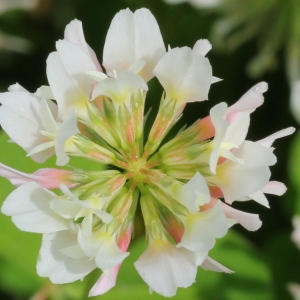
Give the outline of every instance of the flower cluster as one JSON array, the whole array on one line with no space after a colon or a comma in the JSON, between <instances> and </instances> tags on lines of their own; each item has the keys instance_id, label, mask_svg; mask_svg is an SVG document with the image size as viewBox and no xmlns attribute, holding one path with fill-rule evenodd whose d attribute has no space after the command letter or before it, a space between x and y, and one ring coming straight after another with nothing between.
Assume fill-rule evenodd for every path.
<instances>
[{"instance_id":1,"label":"flower cluster","mask_svg":"<svg viewBox=\"0 0 300 300\"><path fill-rule=\"evenodd\" d=\"M207 40L198 40L194 47L170 48L166 51L157 22L148 9L140 9L133 13L127 9L116 14L108 30L103 53L104 72L95 55L84 39L81 21L75 20L67 25L63 40L56 42L56 51L50 54L47 60L47 75L50 86L43 86L32 94L18 84L11 86L9 92L0 94L0 123L12 141L21 146L34 161L43 162L55 154L57 166L72 165L72 156L94 161L94 171L86 171L73 168L41 169L32 174L26 174L1 164L0 175L6 177L17 187L3 203L2 210L21 230L43 234L37 269L39 275L50 279L54 283L66 283L81 279L97 267L104 272L89 292L91 296L102 294L114 286L122 262L129 254L128 249L134 230L136 210L139 204L144 221L148 247L135 263L136 270L151 289L164 296L174 296L178 287L187 287L194 283L198 265L208 270L232 272L208 256L217 239L226 235L228 228L237 223L249 230L257 230L261 225L258 215L243 212L230 207L234 201L253 200L268 207L265 193L280 195L286 191L284 184L270 180L270 166L277 162L271 146L275 139L291 134L295 130L289 127L255 143L246 139L251 113L264 102L262 94L267 90L267 84L262 82L251 88L232 107L223 102L213 107L208 116L181 130L174 137L171 130L179 119L187 102L207 101L210 85L219 80L212 75L212 67L205 56L212 47ZM148 124L145 103L149 80L156 76L164 90L154 124ZM145 132L145 123L150 130Z\"/></svg>"}]
</instances>

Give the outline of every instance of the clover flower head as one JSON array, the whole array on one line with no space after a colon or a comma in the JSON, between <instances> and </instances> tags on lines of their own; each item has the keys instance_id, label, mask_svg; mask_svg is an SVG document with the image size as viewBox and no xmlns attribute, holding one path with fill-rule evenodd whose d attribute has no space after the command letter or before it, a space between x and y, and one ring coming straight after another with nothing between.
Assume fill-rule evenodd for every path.
<instances>
[{"instance_id":1,"label":"clover flower head","mask_svg":"<svg viewBox=\"0 0 300 300\"><path fill-rule=\"evenodd\" d=\"M233 272L207 256L217 239L224 237L231 226L238 223L249 230L256 230L262 225L258 216L234 209L231 205L234 201L254 200L263 205L269 206L264 193L282 195L286 189L282 183L270 181L270 166L277 162L271 145L275 139L292 133L294 129L288 128L256 142L246 140L251 113L263 103L263 94L267 89L267 84L263 82L253 87L232 106L221 103L212 108L208 116L172 135L171 131L188 103L207 100L211 84L218 80L212 73L212 68L206 54L212 48L207 40L198 40L193 49L185 47L166 50L155 17L145 8L133 12L127 9L119 12L113 19L106 38L103 57L104 72L93 51L85 41L80 20L75 20L66 26L64 39L56 42L56 51L50 54L47 60L47 73L49 84L32 93L17 85L10 87L9 92L0 94L0 123L12 141L22 147L34 161L43 162L55 155L58 169L42 169L28 175L0 163L0 175L6 177L17 187L5 200L1 209L21 230L43 234L37 269L39 275L50 279L54 283L65 283L80 280L96 268L102 269L102 274L90 291L90 296L103 294L115 285L118 272L124 259L130 254L128 250L133 235L137 206L141 208L147 240L147 249L135 263L136 270L153 291L165 296L174 296L178 288L192 286L199 266L214 271ZM164 90L155 119L151 125L144 114L149 81L156 76ZM80 157L94 162L94 171L64 169L66 164L72 165L72 157ZM150 125L150 132L144 129Z\"/></svg>"}]
</instances>

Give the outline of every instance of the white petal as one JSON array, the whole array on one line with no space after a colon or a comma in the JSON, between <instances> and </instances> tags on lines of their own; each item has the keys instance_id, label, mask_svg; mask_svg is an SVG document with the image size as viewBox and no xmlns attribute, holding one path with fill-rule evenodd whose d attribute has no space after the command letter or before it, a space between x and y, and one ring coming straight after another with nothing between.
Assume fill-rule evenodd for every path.
<instances>
[{"instance_id":1,"label":"white petal","mask_svg":"<svg viewBox=\"0 0 300 300\"><path fill-rule=\"evenodd\" d=\"M93 81L90 77L85 74L88 71L96 71L98 70L95 66L90 57L79 48L73 44L65 40L61 40L56 43L56 47L62 64L67 72L75 83L77 87L85 98L89 98L91 91Z\"/></svg>"},{"instance_id":2,"label":"white petal","mask_svg":"<svg viewBox=\"0 0 300 300\"><path fill-rule=\"evenodd\" d=\"M4 202L1 209L2 213L12 216L12 220L19 229L26 231L40 233L49 233L64 230L68 228L67 223L50 208L50 202L55 196L54 194L42 188L35 182L30 182L19 187L10 194Z\"/></svg>"},{"instance_id":3,"label":"white petal","mask_svg":"<svg viewBox=\"0 0 300 300\"><path fill-rule=\"evenodd\" d=\"M205 56L212 48L212 46L210 42L206 39L199 39L195 44L193 48L193 52L199 55Z\"/></svg>"},{"instance_id":4,"label":"white petal","mask_svg":"<svg viewBox=\"0 0 300 300\"><path fill-rule=\"evenodd\" d=\"M241 211L233 208L223 203L222 206L227 218L232 218L234 219L245 228L250 231L255 231L259 229L261 227L262 223L257 214L252 214Z\"/></svg>"},{"instance_id":5,"label":"white petal","mask_svg":"<svg viewBox=\"0 0 300 300\"><path fill-rule=\"evenodd\" d=\"M104 95L112 99L115 104L128 103L133 93L139 89L148 90L147 85L141 77L130 71L124 71L119 73L118 73L116 78L111 78L111 77L104 79L97 84L94 89L92 97L93 99L100 95Z\"/></svg>"},{"instance_id":6,"label":"white petal","mask_svg":"<svg viewBox=\"0 0 300 300\"><path fill-rule=\"evenodd\" d=\"M40 123L39 115L37 113L39 112L40 106L40 98L36 97L35 95L30 93L26 91L12 91L14 92L10 92L2 93L0 95L0 103L4 106L5 106L12 111L26 119L31 120L36 123Z\"/></svg>"},{"instance_id":7,"label":"white petal","mask_svg":"<svg viewBox=\"0 0 300 300\"><path fill-rule=\"evenodd\" d=\"M213 76L212 77L211 84L219 82L223 80L223 79Z\"/></svg>"},{"instance_id":8,"label":"white petal","mask_svg":"<svg viewBox=\"0 0 300 300\"><path fill-rule=\"evenodd\" d=\"M269 203L267 199L263 193L262 191L255 191L257 192L248 195L249 197L258 203L268 208L270 208Z\"/></svg>"},{"instance_id":9,"label":"white petal","mask_svg":"<svg viewBox=\"0 0 300 300\"><path fill-rule=\"evenodd\" d=\"M65 40L70 42L78 47L90 57L96 68L100 71L102 70L95 53L89 46L86 42L85 40L81 21L75 19L75 20L72 21L66 26L64 34L64 38Z\"/></svg>"},{"instance_id":10,"label":"white petal","mask_svg":"<svg viewBox=\"0 0 300 300\"><path fill-rule=\"evenodd\" d=\"M50 234L46 234L43 236L42 245L40 250L39 257L37 265L37 272L40 276L44 277L48 277L54 283L59 283L59 284L72 282L77 280L82 279L89 273L96 268L94 261L90 261L88 257L78 258L76 259L69 256L64 255L62 249L66 249L73 246L77 244L76 235L68 231L63 231L58 233Z\"/></svg>"},{"instance_id":11,"label":"white petal","mask_svg":"<svg viewBox=\"0 0 300 300\"><path fill-rule=\"evenodd\" d=\"M268 87L267 83L265 82L260 82L254 86L248 91L234 104L228 108L228 117L229 119L233 118L235 114L240 112L243 111L247 111L252 112L258 107L263 104L263 102L264 98L262 94L267 91Z\"/></svg>"},{"instance_id":12,"label":"white petal","mask_svg":"<svg viewBox=\"0 0 300 300\"><path fill-rule=\"evenodd\" d=\"M75 201L71 201L69 200L56 198L56 199L51 200L50 206L53 211L54 211L63 218L67 219L71 219L76 217L76 216L82 208L76 203L73 202Z\"/></svg>"},{"instance_id":13,"label":"white petal","mask_svg":"<svg viewBox=\"0 0 300 300\"><path fill-rule=\"evenodd\" d=\"M225 215L222 209L221 203L219 200L213 207L204 211L192 214L186 217L186 220L183 220L184 224L184 233L180 243L178 243L177 247L183 247L192 251L198 252L203 251L208 251L213 247L215 243L215 239L222 237L228 232L227 223Z\"/></svg>"},{"instance_id":14,"label":"white petal","mask_svg":"<svg viewBox=\"0 0 300 300\"><path fill-rule=\"evenodd\" d=\"M229 125L223 142L227 142L238 146L244 141L248 132L249 124L250 126L250 113L248 112L241 112Z\"/></svg>"},{"instance_id":15,"label":"white petal","mask_svg":"<svg viewBox=\"0 0 300 300\"><path fill-rule=\"evenodd\" d=\"M203 205L209 202L210 202L210 193L206 182L204 178L200 173L196 172L196 174L192 177L190 181L184 185L177 191L177 195L176 198L179 202L187 207L190 212L195 212L199 211L199 206Z\"/></svg>"},{"instance_id":16,"label":"white petal","mask_svg":"<svg viewBox=\"0 0 300 300\"><path fill-rule=\"evenodd\" d=\"M115 241L111 238L112 239L103 239L99 244L97 252L95 259L97 266L103 270L107 270L113 268L121 263L129 254L129 252L122 252L117 245Z\"/></svg>"},{"instance_id":17,"label":"white petal","mask_svg":"<svg viewBox=\"0 0 300 300\"><path fill-rule=\"evenodd\" d=\"M15 84L11 85L10 85L8 89L9 92L20 92L18 91L25 92L29 92L18 83Z\"/></svg>"},{"instance_id":18,"label":"white petal","mask_svg":"<svg viewBox=\"0 0 300 300\"><path fill-rule=\"evenodd\" d=\"M202 252L198 252L194 253L196 254L196 265L199 266L204 262L207 257L208 253L208 251L200 251Z\"/></svg>"},{"instance_id":19,"label":"white petal","mask_svg":"<svg viewBox=\"0 0 300 300\"><path fill-rule=\"evenodd\" d=\"M235 151L235 156L243 160L244 162L243 168L254 168L264 166L270 166L275 164L277 160L271 149L265 147L258 144L259 143L248 141L246 140L240 147L240 148Z\"/></svg>"},{"instance_id":20,"label":"white petal","mask_svg":"<svg viewBox=\"0 0 300 300\"><path fill-rule=\"evenodd\" d=\"M51 99L55 100L55 98L50 87L48 86L41 86L40 89L39 87L35 93L35 95L36 95L42 98Z\"/></svg>"},{"instance_id":21,"label":"white petal","mask_svg":"<svg viewBox=\"0 0 300 300\"><path fill-rule=\"evenodd\" d=\"M116 14L112 21L106 37L103 54L103 64L108 74L112 75L113 70L119 71L128 70L132 64L138 61L144 61L145 65L139 74L146 82L152 78L153 76L152 72L157 62L165 52L165 48L157 22L151 13L148 9L143 8L132 13L129 9L123 10Z\"/></svg>"},{"instance_id":22,"label":"white petal","mask_svg":"<svg viewBox=\"0 0 300 300\"><path fill-rule=\"evenodd\" d=\"M161 241L155 242L154 240L153 245L149 245L147 249L134 264L138 272L142 278L149 286L153 290L157 293L167 297L175 296L178 287L188 287L194 282L197 270L195 262L195 256L193 252L182 248L177 248L167 242Z\"/></svg>"},{"instance_id":23,"label":"white petal","mask_svg":"<svg viewBox=\"0 0 300 300\"><path fill-rule=\"evenodd\" d=\"M244 164L239 164L229 161L227 161L217 166L217 172L215 176L208 177L207 181L216 184L223 192L226 202L230 204L236 199L240 199L253 193L254 193L264 187L269 180L271 174L268 166L273 164L276 162L276 158L270 149L264 147L249 141L245 141L238 150L236 149L235 155L244 161Z\"/></svg>"},{"instance_id":24,"label":"white petal","mask_svg":"<svg viewBox=\"0 0 300 300\"><path fill-rule=\"evenodd\" d=\"M157 77L166 92L166 97L169 99L175 99L180 103L208 100L208 93L212 79L212 69L208 59L200 55L195 54L191 49L187 47L182 48L175 48L165 54L157 64L153 72Z\"/></svg>"},{"instance_id":25,"label":"white petal","mask_svg":"<svg viewBox=\"0 0 300 300\"><path fill-rule=\"evenodd\" d=\"M44 136L40 133L40 129L42 129L42 125L37 118L39 115L39 110L35 111L35 119L29 119L25 116L19 114L5 105L0 106L0 122L2 127L10 137L12 141L16 143L20 146L27 152L33 148L40 144L48 141L48 138ZM46 151L43 153L34 154L31 158L39 163L43 162L51 156L54 153L50 151Z\"/></svg>"},{"instance_id":26,"label":"white petal","mask_svg":"<svg viewBox=\"0 0 300 300\"><path fill-rule=\"evenodd\" d=\"M210 156L210 169L213 174L217 173L216 172L216 168L218 160L220 155L221 145L224 139L228 125L226 120L227 104L223 102L213 107L210 111L211 121L215 129L215 135L213 141L208 145L213 149Z\"/></svg>"},{"instance_id":27,"label":"white petal","mask_svg":"<svg viewBox=\"0 0 300 300\"><path fill-rule=\"evenodd\" d=\"M45 99L41 99L40 106L40 115L41 121L45 130L50 133L56 134L57 132L58 127L57 122L54 118L48 104Z\"/></svg>"},{"instance_id":28,"label":"white petal","mask_svg":"<svg viewBox=\"0 0 300 300\"><path fill-rule=\"evenodd\" d=\"M277 132L261 140L257 141L260 145L267 147L271 147L273 143L276 139L284 137L292 134L295 132L295 128L294 127L290 127L285 129L284 129Z\"/></svg>"},{"instance_id":29,"label":"white petal","mask_svg":"<svg viewBox=\"0 0 300 300\"><path fill-rule=\"evenodd\" d=\"M74 111L69 114L69 115L59 126L56 138L55 149L56 154L57 158L56 163L57 165L62 166L68 163L69 159L65 151L65 145L68 139L80 132L77 126L77 122L75 113Z\"/></svg>"},{"instance_id":30,"label":"white petal","mask_svg":"<svg viewBox=\"0 0 300 300\"><path fill-rule=\"evenodd\" d=\"M202 263L201 267L206 270L209 270L217 272L233 273L235 272L231 270L222 265L216 261L209 257L207 257L205 261Z\"/></svg>"},{"instance_id":31,"label":"white petal","mask_svg":"<svg viewBox=\"0 0 300 300\"><path fill-rule=\"evenodd\" d=\"M68 74L63 66L59 56L57 52L53 52L48 56L47 63L47 76L49 84L57 102L59 110L59 120L61 121L75 108L82 105L86 100L86 95L82 91L77 85L76 81Z\"/></svg>"},{"instance_id":32,"label":"white petal","mask_svg":"<svg viewBox=\"0 0 300 300\"><path fill-rule=\"evenodd\" d=\"M78 244L74 245L73 245L65 247L61 249L60 248L60 252L68 257L76 259L78 259L86 257L84 253L81 249Z\"/></svg>"},{"instance_id":33,"label":"white petal","mask_svg":"<svg viewBox=\"0 0 300 300\"><path fill-rule=\"evenodd\" d=\"M95 258L96 265L103 270L108 270L116 266L122 262L129 254L128 252L122 252L117 245L115 236L110 235L105 229L101 229L97 232L92 233L94 234L88 236L84 236L83 232L79 231L78 236L78 240L79 244L82 249L88 257Z\"/></svg>"},{"instance_id":34,"label":"white petal","mask_svg":"<svg viewBox=\"0 0 300 300\"><path fill-rule=\"evenodd\" d=\"M105 293L115 286L116 282L116 280L120 267L120 265L117 266L110 270L110 277L103 273L97 281L92 288L89 293L89 296L94 296L101 295Z\"/></svg>"}]
</instances>

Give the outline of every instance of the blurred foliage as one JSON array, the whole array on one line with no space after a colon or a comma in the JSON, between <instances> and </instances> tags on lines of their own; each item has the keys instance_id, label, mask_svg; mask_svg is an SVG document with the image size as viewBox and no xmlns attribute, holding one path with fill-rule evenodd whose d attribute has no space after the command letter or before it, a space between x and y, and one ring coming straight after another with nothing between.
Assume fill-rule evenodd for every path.
<instances>
[{"instance_id":1,"label":"blurred foliage","mask_svg":"<svg viewBox=\"0 0 300 300\"><path fill-rule=\"evenodd\" d=\"M278 163L272 170L272 179L282 181L293 188L281 199L269 197L271 209L267 210L256 204L244 203L234 206L255 213L259 213L263 222L262 228L257 232L247 232L239 227L237 231L232 230L226 237L217 242L217 246L211 251L211 256L236 272L232 275L199 270L196 283L189 289L179 291L175 299L225 300L290 299L286 289L287 282L300 282L300 251L290 242L291 218L295 213L300 213L300 137L297 135L275 142ZM186 45L192 47L198 38L209 38L214 22L220 20L218 15L196 10L186 3L175 6L169 6L161 0L116 0L110 1L88 0L41 0L39 6L31 11L14 10L0 14L0 30L8 34L24 38L32 45L29 53L19 53L0 50L0 91L6 91L9 85L18 82L30 91L35 91L40 85L47 84L46 71L46 60L49 53L55 50L55 41L62 38L65 25L75 18L82 20L86 39L101 60L105 36L111 20L115 13L121 9L128 7L132 10L142 7L148 7L157 18L166 45L173 47ZM82 282L59 286L52 286L48 280L37 277L35 267L41 238L37 235L19 231L7 216L0 215L0 290L0 299L26 299L38 292L32 300L51 299L56 300L75 299L85 299L88 289L99 276L97 272L92 273ZM257 53L256 41L249 39L238 49L226 54L212 50L208 55L214 70L214 75L225 80L213 85L210 94L210 102L189 104L182 119L182 124L190 124L198 118L204 117L216 102L225 101L230 105L257 82L247 76L245 64ZM265 95L265 104L252 115L252 122L248 139L258 140L280 129L296 124L288 109L289 90L284 70L283 54L279 51L277 68L264 74L260 73L259 79L269 82L269 90ZM116 287L98 299L163 299L155 294L149 295L147 285L142 282L134 268L133 264L145 247L143 239L134 241L130 250L131 254L125 261L120 272ZM33 172L42 166L25 157L25 152L15 145L7 142L8 138L4 133L0 137L1 148L0 162L25 172ZM0 178L0 204L13 188L6 179ZM152 103L147 105L151 107L160 93L154 81L150 86L157 90L151 91ZM253 14L248 17L253 24L265 22L264 17ZM270 23L267 30L276 33L278 29ZM234 34L230 39L223 42L234 43ZM80 169L82 162L76 160L75 165ZM47 163L47 167L55 166L53 160ZM289 181L287 166L289 159L290 179ZM266 5L272 2L257 1ZM293 139L293 144L290 153L290 144ZM278 11L280 4L273 8ZM274 22L279 24L278 17ZM93 163L87 167L93 168Z\"/></svg>"}]
</instances>

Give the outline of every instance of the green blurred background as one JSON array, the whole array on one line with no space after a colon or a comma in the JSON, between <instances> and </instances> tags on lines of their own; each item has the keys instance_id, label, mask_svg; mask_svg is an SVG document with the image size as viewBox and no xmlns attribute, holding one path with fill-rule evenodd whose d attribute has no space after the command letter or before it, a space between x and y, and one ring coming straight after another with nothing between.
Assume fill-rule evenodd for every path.
<instances>
[{"instance_id":1,"label":"green blurred background","mask_svg":"<svg viewBox=\"0 0 300 300\"><path fill-rule=\"evenodd\" d=\"M208 55L215 75L224 80L213 85L207 102L189 104L180 124L190 124L197 119L206 116L214 104L224 101L231 105L244 93L259 81L268 81L269 89L265 96L265 103L253 114L248 139L258 140L278 130L291 126L299 127L289 109L290 87L290 78L286 67L288 59L286 48L289 37L287 33L274 47L271 37L269 42L273 47L270 53L272 63L265 63L262 59L255 65L257 73L247 64L262 51L263 36L268 37L271 32L278 32L281 27L288 32L294 28L289 14L280 15L285 8L292 7L295 0L278 1L274 0L259 1L270 4L267 8L257 6L258 0L225 1L224 6L213 9L197 9L188 3L169 5L160 0L39 0L34 8L26 10L16 8L5 11L5 4L14 0L0 0L0 32L5 35L0 35L0 92L6 91L8 86L17 82L31 92L35 92L39 86L47 84L46 71L46 59L49 53L55 50L55 40L62 39L65 26L75 18L82 20L86 40L95 51L102 62L102 51L110 21L118 10L129 7L133 11L142 7L148 7L157 19L166 45L192 47L199 38L213 39L213 48ZM286 288L289 282L300 283L300 252L290 239L292 229L292 217L300 212L300 139L297 131L293 136L278 140L275 144L278 163L272 169L272 179L282 181L288 186L288 192L280 198L268 196L271 209L267 209L256 203L236 203L234 207L260 215L263 225L258 232L249 232L237 226L224 238L217 243L210 256L234 271L234 274L222 274L198 269L197 281L191 288L179 291L175 299L232 300L242 300L292 299ZM91 274L82 282L60 286L52 286L49 281L38 277L35 268L41 237L36 235L18 231L7 216L0 215L0 299L30 299L34 300L49 299L85 299L89 289L99 275L97 272ZM133 264L145 247L144 237L134 241L130 249L131 254L122 267L116 287L103 296L96 297L96 299L164 299L156 294L150 295L147 287L138 276ZM25 158L25 153L15 145L6 143L8 137L1 132L0 162L26 172L33 172L40 166ZM256 30L254 34L240 34L230 40L229 36L221 37L216 34L216 25L220 20L229 17L235 20L247 20L247 24L236 22L233 32L242 33L242 29L257 25L261 17L266 18ZM147 106L156 106L160 98L161 90L155 81L150 84L152 103ZM5 179L0 178L0 204L13 188ZM267 16L272 16L285 22L267 22ZM6 38L8 34L25 40L12 41ZM259 14L260 8L265 14Z\"/></svg>"}]
</instances>

